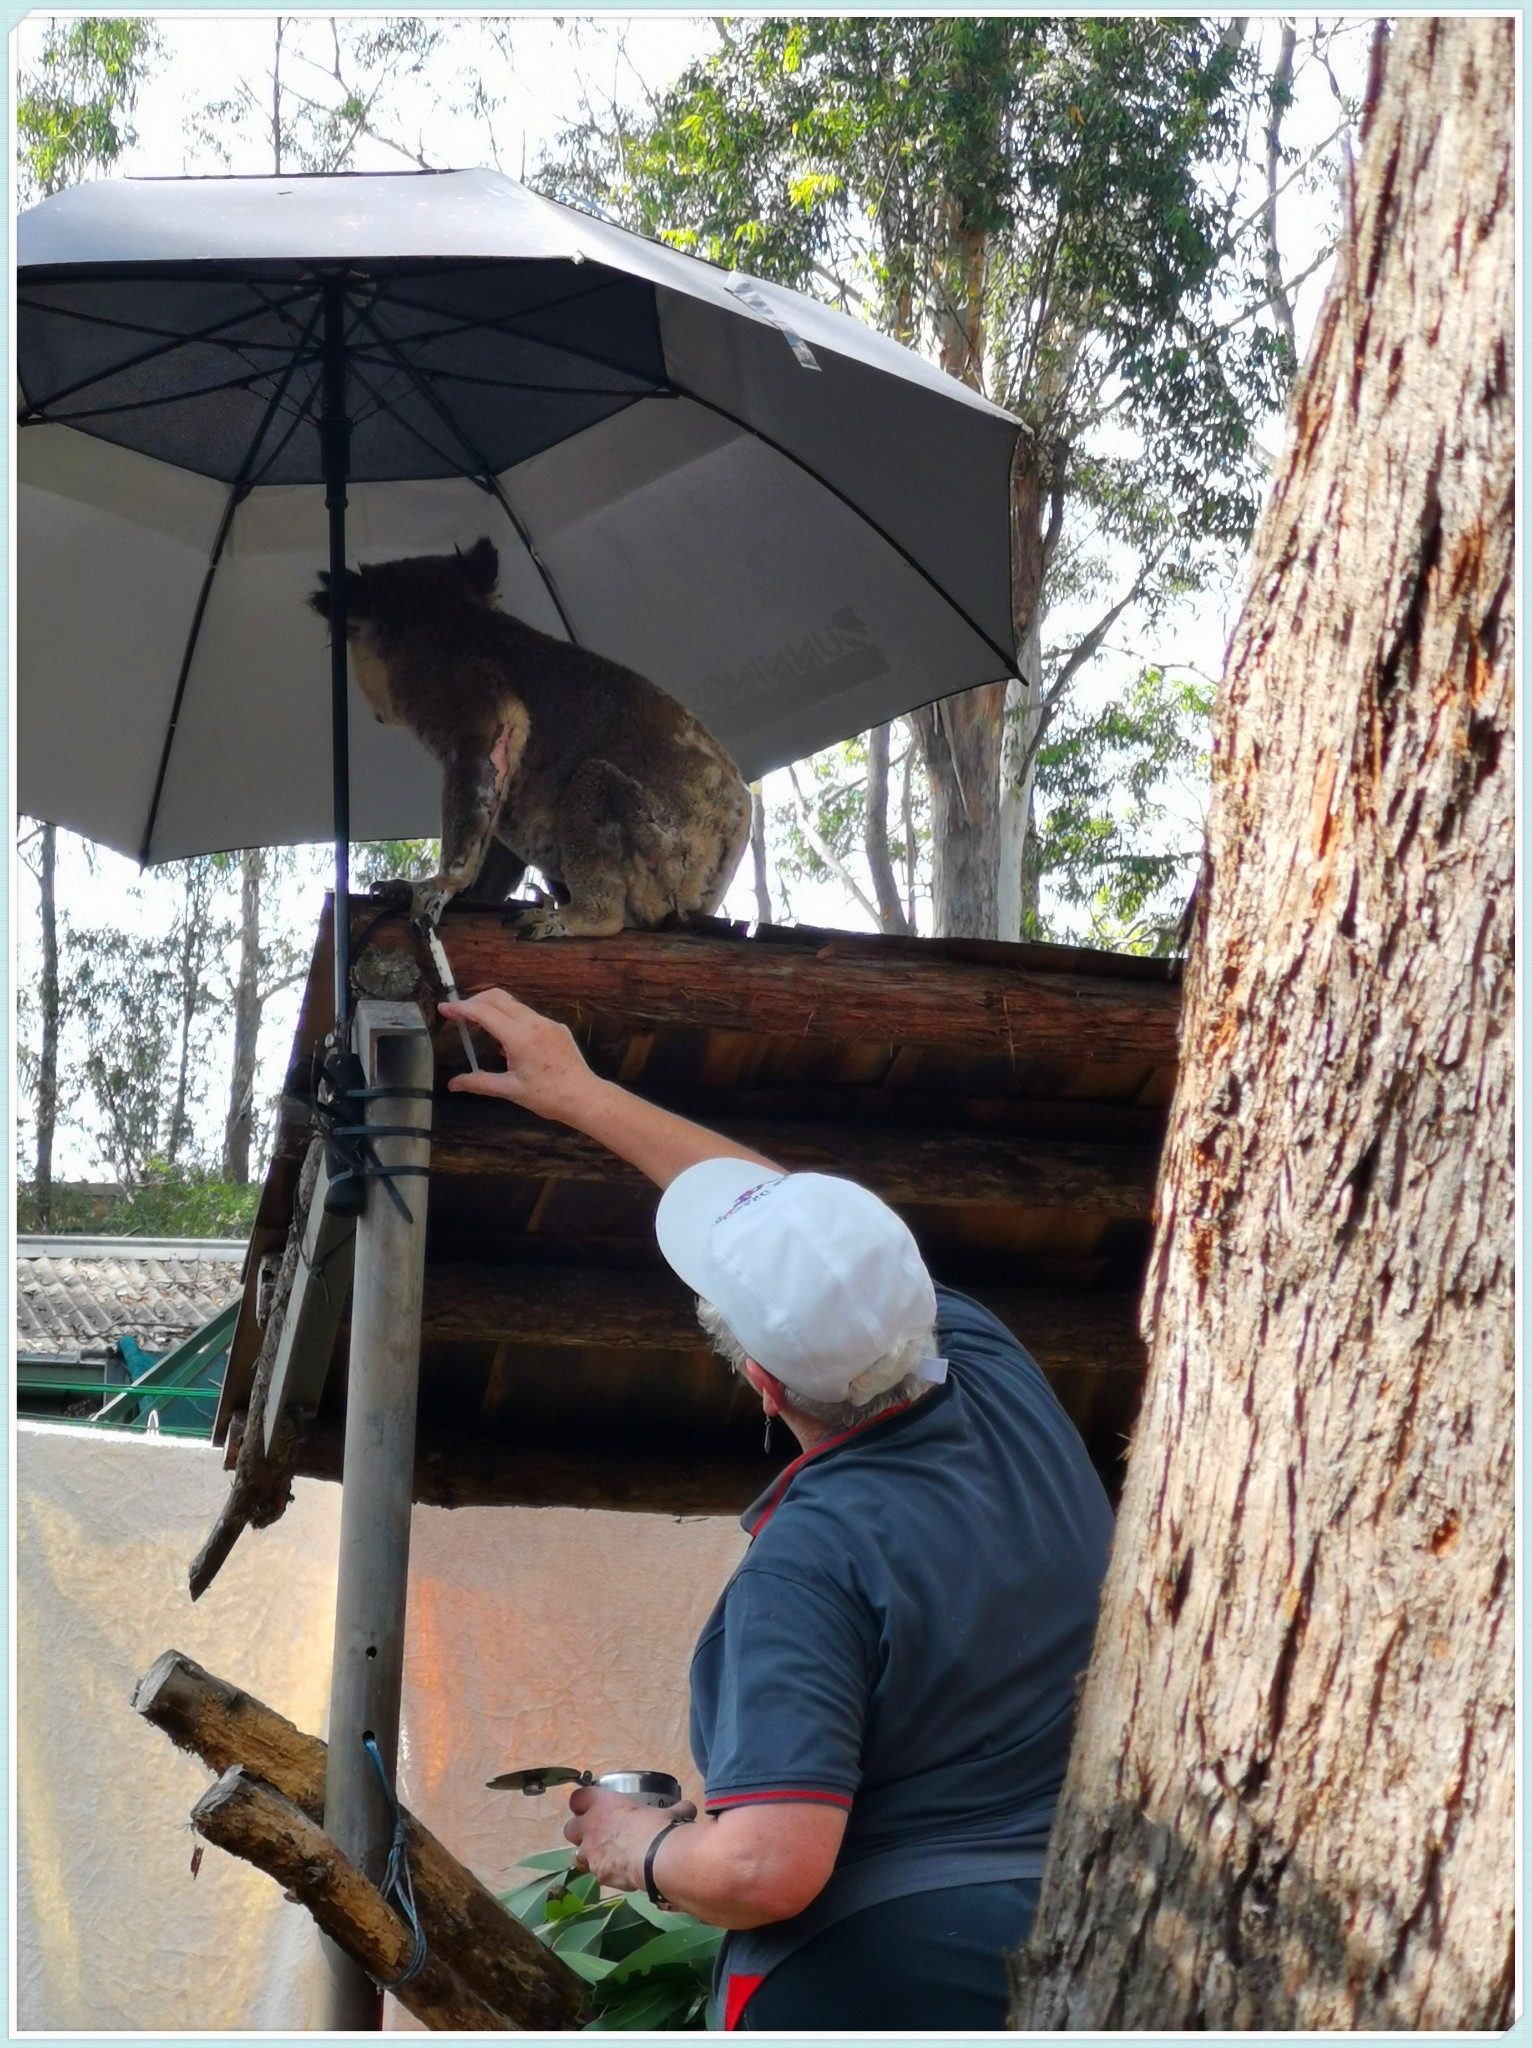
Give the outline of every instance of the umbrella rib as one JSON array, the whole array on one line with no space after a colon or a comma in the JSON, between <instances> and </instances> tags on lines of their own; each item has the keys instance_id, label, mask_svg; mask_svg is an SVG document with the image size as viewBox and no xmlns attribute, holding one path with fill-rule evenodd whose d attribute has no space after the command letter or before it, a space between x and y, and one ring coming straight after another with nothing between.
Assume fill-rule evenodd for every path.
<instances>
[{"instance_id":1,"label":"umbrella rib","mask_svg":"<svg viewBox=\"0 0 1532 2048\"><path fill-rule=\"evenodd\" d=\"M233 315L205 327L192 333L172 334L167 332L160 344L80 379L30 403L22 418L22 424L36 423L45 417L45 408L54 405L110 375L117 376L198 342L229 348L269 348L275 353L284 345L248 340L238 343L221 338ZM62 313L59 308L18 299L18 308L60 316L81 324L128 332L144 332L142 325L83 311ZM262 311L284 313L289 302L261 300ZM236 317L248 320L251 312L247 309ZM304 296L294 293L294 300Z\"/></svg>"},{"instance_id":2,"label":"umbrella rib","mask_svg":"<svg viewBox=\"0 0 1532 2048\"><path fill-rule=\"evenodd\" d=\"M420 378L392 341L377 326L371 312L367 310L363 317L384 349L393 354L399 370L438 414L469 456L475 467L471 473L496 499L506 514L538 573L572 644L578 644L574 630L551 573L543 561L528 528L513 507L486 457L474 444L427 381ZM401 424L408 425L399 414L394 414Z\"/></svg>"},{"instance_id":3,"label":"umbrella rib","mask_svg":"<svg viewBox=\"0 0 1532 2048\"><path fill-rule=\"evenodd\" d=\"M527 333L516 323L552 311L559 311L569 305L615 288L616 278L598 279L581 291L571 291L517 314L492 317L453 317L449 324L422 338L429 340L451 339L477 331L493 333L592 362L613 373L633 375L646 391L654 388L652 381L644 383L637 372L626 371L624 365L589 349ZM442 309L390 290L385 297L390 307L442 317Z\"/></svg>"},{"instance_id":4,"label":"umbrella rib","mask_svg":"<svg viewBox=\"0 0 1532 2048\"><path fill-rule=\"evenodd\" d=\"M769 435L725 407L684 386L675 386L676 395L689 399L727 421L792 464L842 504L892 550L933 590L950 611L954 612L1001 661L1008 677L1016 674L1016 653L1006 651L941 585L923 565L875 519L842 490L801 457Z\"/></svg>"},{"instance_id":5,"label":"umbrella rib","mask_svg":"<svg viewBox=\"0 0 1532 2048\"><path fill-rule=\"evenodd\" d=\"M249 445L240 472L232 486L212 548L189 628L140 850L140 865L147 863L185 691L213 581L237 508L251 490L250 478L257 449L303 359L304 344L313 337L322 309L317 300L309 321L298 340ZM306 400L281 444L285 444L308 410Z\"/></svg>"}]
</instances>

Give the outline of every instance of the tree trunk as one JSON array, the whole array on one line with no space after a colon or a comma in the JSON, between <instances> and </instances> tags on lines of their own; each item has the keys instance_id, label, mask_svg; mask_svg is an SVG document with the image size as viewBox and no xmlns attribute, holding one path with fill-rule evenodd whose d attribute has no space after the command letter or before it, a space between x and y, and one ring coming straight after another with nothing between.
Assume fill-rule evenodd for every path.
<instances>
[{"instance_id":1,"label":"tree trunk","mask_svg":"<svg viewBox=\"0 0 1532 2048\"><path fill-rule=\"evenodd\" d=\"M1298 395L1284 469L1258 539L1250 601L1231 649L1215 744L1209 888L1202 892L1146 1309L1152 1364L1090 1676L1031 1947L1018 1962L1015 2025L1031 2029L1503 2029L1513 2001L1513 954L1514 23L1508 18L1405 18L1360 165L1355 220Z\"/></svg>"},{"instance_id":2,"label":"tree trunk","mask_svg":"<svg viewBox=\"0 0 1532 2048\"><path fill-rule=\"evenodd\" d=\"M888 822L890 739L891 726L884 724L868 733L868 784L864 823L864 850L874 887L881 928L908 937L910 930L889 853Z\"/></svg>"},{"instance_id":3,"label":"tree trunk","mask_svg":"<svg viewBox=\"0 0 1532 2048\"><path fill-rule=\"evenodd\" d=\"M751 802L750 845L758 921L764 925L772 922L772 914L765 831L765 815L762 788L757 781L750 786Z\"/></svg>"},{"instance_id":4,"label":"tree trunk","mask_svg":"<svg viewBox=\"0 0 1532 2048\"><path fill-rule=\"evenodd\" d=\"M930 782L931 799L933 936L994 939L998 934L997 884L999 835L998 792L1006 687L1004 681L970 690L914 711L909 716Z\"/></svg>"},{"instance_id":5,"label":"tree trunk","mask_svg":"<svg viewBox=\"0 0 1532 2048\"><path fill-rule=\"evenodd\" d=\"M234 997L234 1041L229 1105L226 1118L221 1177L226 1181L241 1184L249 1181L257 1053L262 1007L260 987L260 898L266 870L266 853L259 848L246 850L241 859L241 916L239 962Z\"/></svg>"},{"instance_id":6,"label":"tree trunk","mask_svg":"<svg viewBox=\"0 0 1532 2048\"><path fill-rule=\"evenodd\" d=\"M61 1009L57 923L57 827L50 822L41 826L39 868L42 967L40 992L41 1033L36 1101L36 1140L34 1184L37 1229L47 1232L52 1226L53 1188L53 1149L57 1118L58 1084L58 1055Z\"/></svg>"}]
</instances>

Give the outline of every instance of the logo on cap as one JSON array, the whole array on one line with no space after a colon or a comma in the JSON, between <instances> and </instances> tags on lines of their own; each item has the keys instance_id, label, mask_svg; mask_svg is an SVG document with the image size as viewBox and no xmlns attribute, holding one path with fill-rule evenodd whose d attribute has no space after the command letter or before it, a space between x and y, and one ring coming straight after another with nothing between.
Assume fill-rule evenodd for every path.
<instances>
[{"instance_id":1,"label":"logo on cap","mask_svg":"<svg viewBox=\"0 0 1532 2048\"><path fill-rule=\"evenodd\" d=\"M760 1199L777 1184L777 1180L767 1180L750 1187L738 1195L730 1207L715 1219L715 1226L727 1220L743 1208Z\"/></svg>"}]
</instances>

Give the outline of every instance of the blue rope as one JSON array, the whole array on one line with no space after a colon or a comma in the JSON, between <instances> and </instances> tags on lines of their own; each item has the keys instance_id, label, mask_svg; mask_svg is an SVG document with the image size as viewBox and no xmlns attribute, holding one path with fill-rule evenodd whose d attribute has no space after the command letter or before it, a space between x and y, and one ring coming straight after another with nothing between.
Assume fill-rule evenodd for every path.
<instances>
[{"instance_id":1,"label":"blue rope","mask_svg":"<svg viewBox=\"0 0 1532 2048\"><path fill-rule=\"evenodd\" d=\"M381 1990L393 1992L412 1981L419 1974L427 1959L427 1944L417 1913L406 1845L407 1820L391 1786L375 1738L369 1734L362 1737L377 1772L392 1818L392 1839L380 1891L385 1900L391 1899L414 1936L414 1951L403 1973L389 1983L378 1980Z\"/></svg>"}]
</instances>

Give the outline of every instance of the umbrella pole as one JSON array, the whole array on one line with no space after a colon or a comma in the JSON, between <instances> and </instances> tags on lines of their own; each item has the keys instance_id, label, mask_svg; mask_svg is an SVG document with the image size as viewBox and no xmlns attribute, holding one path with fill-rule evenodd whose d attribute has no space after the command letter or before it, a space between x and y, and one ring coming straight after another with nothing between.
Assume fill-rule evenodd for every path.
<instances>
[{"instance_id":1,"label":"umbrella pole","mask_svg":"<svg viewBox=\"0 0 1532 2048\"><path fill-rule=\"evenodd\" d=\"M345 287L343 278L331 277L323 284L323 401L321 439L329 531L333 820L335 877L334 944L334 983L337 1044L347 1043L346 1025L351 1011L349 901L349 727L346 619L346 517L351 425L346 410Z\"/></svg>"}]
</instances>

